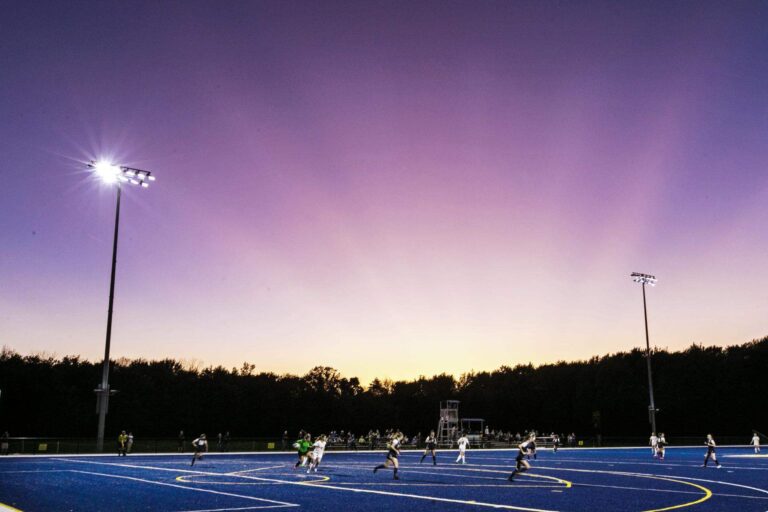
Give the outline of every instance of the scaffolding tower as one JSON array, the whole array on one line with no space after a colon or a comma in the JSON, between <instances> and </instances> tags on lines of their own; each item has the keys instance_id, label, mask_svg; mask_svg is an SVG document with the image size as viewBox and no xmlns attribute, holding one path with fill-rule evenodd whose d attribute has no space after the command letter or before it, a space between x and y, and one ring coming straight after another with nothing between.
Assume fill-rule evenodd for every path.
<instances>
[{"instance_id":1,"label":"scaffolding tower","mask_svg":"<svg viewBox=\"0 0 768 512\"><path fill-rule=\"evenodd\" d=\"M440 418L437 431L437 441L440 446L451 446L456 438L459 427L459 413L458 409L460 401L456 400L440 401Z\"/></svg>"}]
</instances>

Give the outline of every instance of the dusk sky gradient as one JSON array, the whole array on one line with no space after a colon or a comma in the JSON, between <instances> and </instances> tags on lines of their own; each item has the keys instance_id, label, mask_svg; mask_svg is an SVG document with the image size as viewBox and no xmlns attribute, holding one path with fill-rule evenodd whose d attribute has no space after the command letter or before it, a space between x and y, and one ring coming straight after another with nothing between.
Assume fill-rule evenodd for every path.
<instances>
[{"instance_id":1,"label":"dusk sky gradient","mask_svg":"<svg viewBox=\"0 0 768 512\"><path fill-rule=\"evenodd\" d=\"M633 270L657 275L660 285L648 290L651 344L678 350L695 342L724 346L768 335L768 2L361 1L1 2L0 19L0 343L22 353L78 354L98 362L103 356L115 201L114 190L96 181L83 164L96 157L153 171L158 179L149 189L125 188L122 203L112 347L112 358L177 358L230 367L252 361L258 370L303 374L315 365L334 366L346 376L402 378L577 359L644 346L641 289L628 277Z\"/></svg>"}]
</instances>

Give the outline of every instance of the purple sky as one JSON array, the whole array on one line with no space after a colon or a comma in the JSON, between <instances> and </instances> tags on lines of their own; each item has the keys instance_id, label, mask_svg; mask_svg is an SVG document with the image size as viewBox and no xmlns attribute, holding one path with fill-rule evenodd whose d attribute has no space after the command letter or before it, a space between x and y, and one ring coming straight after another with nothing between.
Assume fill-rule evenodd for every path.
<instances>
[{"instance_id":1,"label":"purple sky","mask_svg":"<svg viewBox=\"0 0 768 512\"><path fill-rule=\"evenodd\" d=\"M82 163L97 157L152 170L158 179L151 189L126 189L122 209L112 357L178 358L236 367L249 360L260 370L301 373L316 365L331 365L349 376L402 378L586 357L644 345L641 291L628 277L632 270L657 274L660 286L649 290L651 341L674 350L691 344L735 344L768 334L768 5L764 2L328 2L4 2L0 5L0 344L20 351L77 354L96 360L103 356L115 191L93 179Z\"/></svg>"}]
</instances>

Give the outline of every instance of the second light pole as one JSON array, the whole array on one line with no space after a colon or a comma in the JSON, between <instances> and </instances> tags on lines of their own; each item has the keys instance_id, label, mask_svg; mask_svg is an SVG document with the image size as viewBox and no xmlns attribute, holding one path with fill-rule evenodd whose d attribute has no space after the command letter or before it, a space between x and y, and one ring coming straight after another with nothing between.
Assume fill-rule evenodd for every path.
<instances>
[{"instance_id":1,"label":"second light pole","mask_svg":"<svg viewBox=\"0 0 768 512\"><path fill-rule=\"evenodd\" d=\"M97 452L103 451L106 416L108 409L109 396L113 393L109 386L109 367L112 323L114 295L119 222L121 190L121 183L127 183L145 188L149 186L149 182L156 180L149 171L114 165L104 161L92 161L88 165L102 181L117 188L116 194L117 198L114 233L109 298L107 326L105 346L105 353L102 371L102 381L95 391L97 395L97 411L99 415L97 437Z\"/></svg>"},{"instance_id":2,"label":"second light pole","mask_svg":"<svg viewBox=\"0 0 768 512\"><path fill-rule=\"evenodd\" d=\"M634 272L630 275L634 281L642 284L644 314L646 342L646 355L648 379L650 403L648 410L653 435L657 433L656 426L656 420L655 415L657 411L655 406L652 375L651 364L651 354L649 342L647 309L645 288L646 284L655 285L657 281L656 277L651 275Z\"/></svg>"}]
</instances>

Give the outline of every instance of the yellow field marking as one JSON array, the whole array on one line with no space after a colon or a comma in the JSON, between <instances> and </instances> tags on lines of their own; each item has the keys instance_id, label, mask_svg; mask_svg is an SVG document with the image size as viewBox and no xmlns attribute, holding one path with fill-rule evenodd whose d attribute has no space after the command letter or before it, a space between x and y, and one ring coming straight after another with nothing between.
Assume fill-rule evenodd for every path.
<instances>
[{"instance_id":1,"label":"yellow field marking","mask_svg":"<svg viewBox=\"0 0 768 512\"><path fill-rule=\"evenodd\" d=\"M668 507L647 510L642 512L660 512L678 509L699 504L711 498L713 494L711 490L707 488L689 481L640 473L634 473L614 471L593 470L561 468L552 468L540 467L537 469L548 469L558 471L567 471L589 473L598 473L641 478L653 479L672 482L692 486L704 492L704 496L696 500Z\"/></svg>"},{"instance_id":2,"label":"yellow field marking","mask_svg":"<svg viewBox=\"0 0 768 512\"><path fill-rule=\"evenodd\" d=\"M22 512L20 510L5 504L1 503L0 504L0 511L9 512Z\"/></svg>"},{"instance_id":3,"label":"yellow field marking","mask_svg":"<svg viewBox=\"0 0 768 512\"><path fill-rule=\"evenodd\" d=\"M696 500L663 508L647 510L642 512L663 512L696 505L706 501L711 498L713 494L711 490L705 487L689 481L652 475L612 471L591 470L581 469L555 468L540 467L536 469L562 470L569 471L591 473L600 473L653 479L682 484L694 487L704 492L704 496ZM559 482L564 483L566 488L572 487L572 482L561 479L557 477L528 473L527 472L520 475L532 478L536 478L553 479ZM464 471L470 471L500 473L506 471L474 468L455 468Z\"/></svg>"},{"instance_id":4,"label":"yellow field marking","mask_svg":"<svg viewBox=\"0 0 768 512\"><path fill-rule=\"evenodd\" d=\"M711 490L700 485L687 481L664 477L648 476L644 476L647 478L670 481L687 485L692 486L701 490L706 494L701 498L697 500L681 504L663 508L644 511L642 512L659 512L673 510L699 504L711 498L713 494Z\"/></svg>"},{"instance_id":5,"label":"yellow field marking","mask_svg":"<svg viewBox=\"0 0 768 512\"><path fill-rule=\"evenodd\" d=\"M558 477L543 475L533 474L525 472L519 475L528 478L539 478L551 480L564 484L565 488L572 488L573 482L562 479Z\"/></svg>"},{"instance_id":6,"label":"yellow field marking","mask_svg":"<svg viewBox=\"0 0 768 512\"><path fill-rule=\"evenodd\" d=\"M312 475L315 476L321 479L320 480L304 481L297 482L298 485L306 485L318 483L322 483L326 482L330 480L330 476L324 476Z\"/></svg>"}]
</instances>

